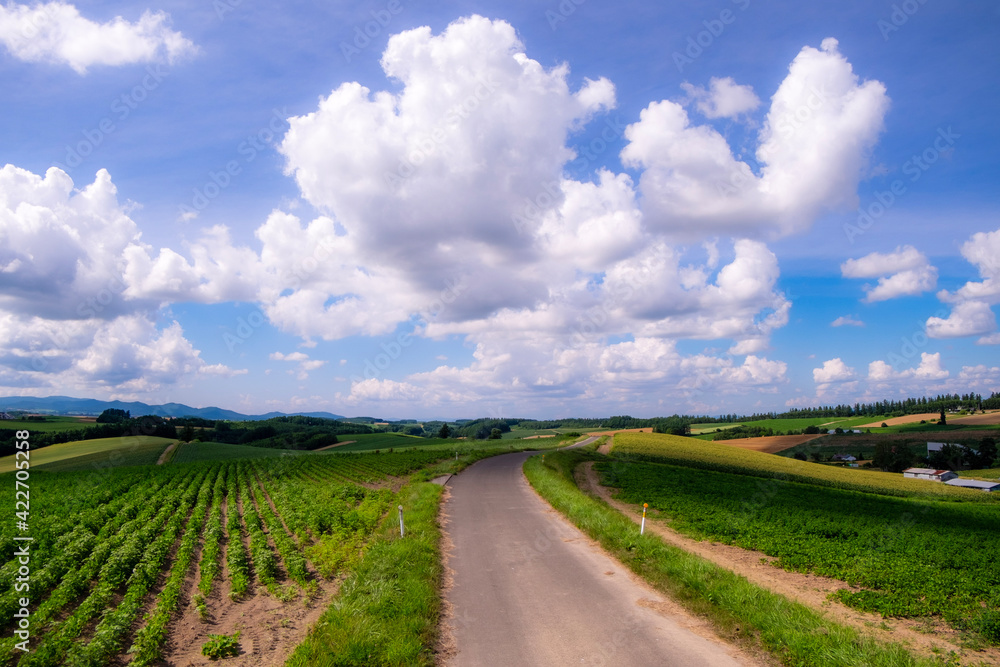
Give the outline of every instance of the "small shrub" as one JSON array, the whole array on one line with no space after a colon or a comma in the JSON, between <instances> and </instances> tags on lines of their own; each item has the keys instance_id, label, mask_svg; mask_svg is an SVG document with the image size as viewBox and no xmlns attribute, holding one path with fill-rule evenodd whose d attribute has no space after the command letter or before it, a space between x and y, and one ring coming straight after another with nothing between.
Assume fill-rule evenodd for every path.
<instances>
[{"instance_id":1,"label":"small shrub","mask_svg":"<svg viewBox=\"0 0 1000 667\"><path fill-rule=\"evenodd\" d=\"M888 427L887 423L886 422L882 422L881 427L883 428Z\"/></svg>"},{"instance_id":2,"label":"small shrub","mask_svg":"<svg viewBox=\"0 0 1000 667\"><path fill-rule=\"evenodd\" d=\"M206 656L211 660L216 660L221 658L237 656L239 653L239 642L240 630L232 635L209 635L209 640L202 646L202 654Z\"/></svg>"}]
</instances>

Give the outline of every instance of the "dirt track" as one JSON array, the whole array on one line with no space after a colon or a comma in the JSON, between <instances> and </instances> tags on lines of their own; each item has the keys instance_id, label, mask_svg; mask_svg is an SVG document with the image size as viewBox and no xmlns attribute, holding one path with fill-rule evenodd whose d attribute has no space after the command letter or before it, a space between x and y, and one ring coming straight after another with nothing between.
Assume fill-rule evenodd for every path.
<instances>
[{"instance_id":1,"label":"dirt track","mask_svg":"<svg viewBox=\"0 0 1000 667\"><path fill-rule=\"evenodd\" d=\"M472 665L657 665L666 664L715 666L761 664L711 635L706 624L636 579L535 494L520 471L530 453L517 453L482 460L451 479L444 511L450 585L445 592L446 607L444 664L454 667Z\"/></svg>"}]
</instances>

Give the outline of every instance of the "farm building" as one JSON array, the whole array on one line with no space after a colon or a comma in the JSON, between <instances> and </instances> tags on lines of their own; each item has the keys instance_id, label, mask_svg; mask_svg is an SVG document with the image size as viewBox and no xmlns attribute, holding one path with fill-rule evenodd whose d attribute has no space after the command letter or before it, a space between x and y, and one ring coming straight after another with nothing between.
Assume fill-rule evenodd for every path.
<instances>
[{"instance_id":1,"label":"farm building","mask_svg":"<svg viewBox=\"0 0 1000 667\"><path fill-rule=\"evenodd\" d=\"M921 479L943 482L957 478L957 474L949 470L938 470L927 468L910 468L903 471L904 478Z\"/></svg>"},{"instance_id":2,"label":"farm building","mask_svg":"<svg viewBox=\"0 0 1000 667\"><path fill-rule=\"evenodd\" d=\"M941 451L946 444L952 447L959 448L964 446L957 443L947 443L933 442L927 441L927 452L928 456L933 452ZM969 447L969 449L975 450L975 447Z\"/></svg>"},{"instance_id":3,"label":"farm building","mask_svg":"<svg viewBox=\"0 0 1000 667\"><path fill-rule=\"evenodd\" d=\"M16 418L15 417L5 412L0 412L0 420L13 420Z\"/></svg>"},{"instance_id":4,"label":"farm building","mask_svg":"<svg viewBox=\"0 0 1000 667\"><path fill-rule=\"evenodd\" d=\"M1000 482L994 481L986 481L967 479L956 478L945 481L945 484L952 486L977 489L981 489L985 492L1000 492Z\"/></svg>"}]
</instances>

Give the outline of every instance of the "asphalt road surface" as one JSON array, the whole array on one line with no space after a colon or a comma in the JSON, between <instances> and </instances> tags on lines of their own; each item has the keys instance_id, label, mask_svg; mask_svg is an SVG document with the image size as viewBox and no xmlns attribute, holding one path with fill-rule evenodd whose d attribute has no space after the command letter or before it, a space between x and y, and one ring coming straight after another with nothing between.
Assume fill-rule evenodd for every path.
<instances>
[{"instance_id":1,"label":"asphalt road surface","mask_svg":"<svg viewBox=\"0 0 1000 667\"><path fill-rule=\"evenodd\" d=\"M626 568L608 556L532 491L521 470L529 453L518 453L483 459L448 481L451 493L445 508L449 518L446 531L453 545L448 562L454 583L445 595L452 608L449 625L456 651L446 664L452 667L482 666L515 667L576 665L642 666L661 665L721 667L754 664L733 647L702 636L689 629L702 624L680 612L660 595L629 576Z\"/></svg>"}]
</instances>

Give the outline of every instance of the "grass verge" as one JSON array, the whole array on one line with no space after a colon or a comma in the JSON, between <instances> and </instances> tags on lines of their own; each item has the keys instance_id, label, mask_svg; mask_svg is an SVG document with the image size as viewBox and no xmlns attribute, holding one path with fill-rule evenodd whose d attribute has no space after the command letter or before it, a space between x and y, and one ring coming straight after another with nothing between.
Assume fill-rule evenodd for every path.
<instances>
[{"instance_id":1,"label":"grass verge","mask_svg":"<svg viewBox=\"0 0 1000 667\"><path fill-rule=\"evenodd\" d=\"M821 666L918 667L946 664L942 661L917 658L897 644L883 644L863 636L854 629L829 622L811 609L753 584L747 580L704 559L667 544L653 534L640 535L632 521L606 504L583 493L575 484L572 472L577 464L595 457L585 451L550 452L543 461L537 455L524 464L525 473L532 486L554 507L624 564L655 587L683 604L694 613L708 617L724 635L747 645L757 645L775 655L783 664L801 666Z\"/></svg>"},{"instance_id":2,"label":"grass verge","mask_svg":"<svg viewBox=\"0 0 1000 667\"><path fill-rule=\"evenodd\" d=\"M406 537L400 538L396 512L391 510L378 535L374 538L361 561L345 581L337 598L285 663L291 667L432 665L440 607L439 591L442 572L440 561L440 530L437 522L438 506L443 487L434 484L417 482L401 488L397 503L404 506Z\"/></svg>"}]
</instances>

